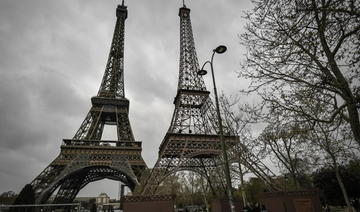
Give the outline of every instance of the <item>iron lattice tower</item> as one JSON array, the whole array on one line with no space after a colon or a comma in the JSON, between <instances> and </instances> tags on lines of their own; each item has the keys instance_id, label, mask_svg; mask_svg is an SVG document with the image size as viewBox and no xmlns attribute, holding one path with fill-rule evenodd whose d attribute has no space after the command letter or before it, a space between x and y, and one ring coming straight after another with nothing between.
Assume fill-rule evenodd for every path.
<instances>
[{"instance_id":1,"label":"iron lattice tower","mask_svg":"<svg viewBox=\"0 0 360 212\"><path fill-rule=\"evenodd\" d=\"M207 90L202 76L198 75L199 66L195 48L190 16L190 9L184 5L179 9L180 25L180 52L179 75L177 93L174 99L174 103L175 107L170 126L160 146L158 159L150 174L143 184L141 194L146 196L156 194L158 186L166 177L178 171L185 170L194 171L204 176L210 181L208 173L209 171L219 165L216 161L221 155L221 148L220 139L218 135L218 126L216 112L210 96L210 92ZM229 127L225 126L225 134L224 138L227 145L232 146L238 143L239 139Z\"/></svg>"},{"instance_id":2,"label":"iron lattice tower","mask_svg":"<svg viewBox=\"0 0 360 212\"><path fill-rule=\"evenodd\" d=\"M107 178L120 181L133 190L138 183L138 179L145 168L146 170L146 165L141 155L141 142L135 141L131 128L128 116L129 106L129 100L125 98L124 87L124 37L125 21L127 17L127 9L123 1L122 5L118 5L116 13L117 18L108 60L104 75L97 96L91 98L92 106L81 126L72 139L64 139L61 148L60 155L32 181L31 185L33 186L37 203L41 203L47 201L52 193L59 188L54 200L55 203L62 203L71 202L82 188L91 182ZM117 129L117 140L101 140L104 125L116 125Z\"/></svg>"}]
</instances>

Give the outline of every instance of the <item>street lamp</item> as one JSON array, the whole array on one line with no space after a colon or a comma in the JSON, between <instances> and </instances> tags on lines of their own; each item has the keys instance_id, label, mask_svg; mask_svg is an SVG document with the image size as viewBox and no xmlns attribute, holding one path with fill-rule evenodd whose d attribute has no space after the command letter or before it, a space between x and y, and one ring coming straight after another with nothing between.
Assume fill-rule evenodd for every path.
<instances>
[{"instance_id":1,"label":"street lamp","mask_svg":"<svg viewBox=\"0 0 360 212\"><path fill-rule=\"evenodd\" d=\"M224 169L225 173L227 188L227 192L229 200L230 210L231 212L235 212L234 200L233 195L231 181L230 174L228 157L226 149L226 145L224 139L222 121L220 113L219 104L216 85L215 80L213 65L213 61L215 53L221 54L227 51L227 47L223 45L221 45L216 48L213 51L210 61L206 61L203 65L201 69L197 72L197 74L202 76L207 74L207 70L204 70L204 67L208 62L210 65L214 90L215 99L217 116L218 120L220 135L220 139L225 165Z\"/></svg>"}]
</instances>

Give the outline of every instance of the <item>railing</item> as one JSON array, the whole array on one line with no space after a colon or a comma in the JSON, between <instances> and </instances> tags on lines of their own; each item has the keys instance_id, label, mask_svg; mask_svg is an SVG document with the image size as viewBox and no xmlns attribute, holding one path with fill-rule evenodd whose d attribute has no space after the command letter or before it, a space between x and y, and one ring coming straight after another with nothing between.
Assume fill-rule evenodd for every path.
<instances>
[{"instance_id":1,"label":"railing","mask_svg":"<svg viewBox=\"0 0 360 212\"><path fill-rule=\"evenodd\" d=\"M132 142L127 141L107 140L95 140L75 139L63 139L62 145L65 146L95 146L114 147L133 148L141 148L142 144L142 142L136 141L130 141Z\"/></svg>"},{"instance_id":2,"label":"railing","mask_svg":"<svg viewBox=\"0 0 360 212\"><path fill-rule=\"evenodd\" d=\"M56 210L57 211L63 211L80 212L81 210L81 203L68 203L64 204L33 204L13 205L0 205L0 212L6 212L10 210L10 208L18 209L20 211L51 211L51 212ZM69 209L70 206L70 211ZM13 210L16 211L18 210Z\"/></svg>"}]
</instances>

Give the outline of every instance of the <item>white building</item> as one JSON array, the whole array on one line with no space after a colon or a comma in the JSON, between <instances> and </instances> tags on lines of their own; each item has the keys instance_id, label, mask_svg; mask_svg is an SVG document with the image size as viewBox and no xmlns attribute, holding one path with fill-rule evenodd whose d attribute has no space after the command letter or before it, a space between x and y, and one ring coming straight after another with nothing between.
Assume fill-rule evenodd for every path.
<instances>
[{"instance_id":1,"label":"white building","mask_svg":"<svg viewBox=\"0 0 360 212\"><path fill-rule=\"evenodd\" d=\"M98 205L109 204L110 200L110 198L106 193L102 193L97 197L96 198L96 204Z\"/></svg>"}]
</instances>

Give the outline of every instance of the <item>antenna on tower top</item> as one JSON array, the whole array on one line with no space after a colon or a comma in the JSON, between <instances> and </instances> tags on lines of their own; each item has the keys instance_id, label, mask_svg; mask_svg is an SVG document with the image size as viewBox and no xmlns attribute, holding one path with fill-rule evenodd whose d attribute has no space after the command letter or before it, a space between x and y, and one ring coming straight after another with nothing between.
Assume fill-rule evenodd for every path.
<instances>
[{"instance_id":1,"label":"antenna on tower top","mask_svg":"<svg viewBox=\"0 0 360 212\"><path fill-rule=\"evenodd\" d=\"M124 0L122 0L122 6L124 6Z\"/></svg>"},{"instance_id":2,"label":"antenna on tower top","mask_svg":"<svg viewBox=\"0 0 360 212\"><path fill-rule=\"evenodd\" d=\"M183 1L183 7L186 7L185 2L185 0L181 0Z\"/></svg>"}]
</instances>

